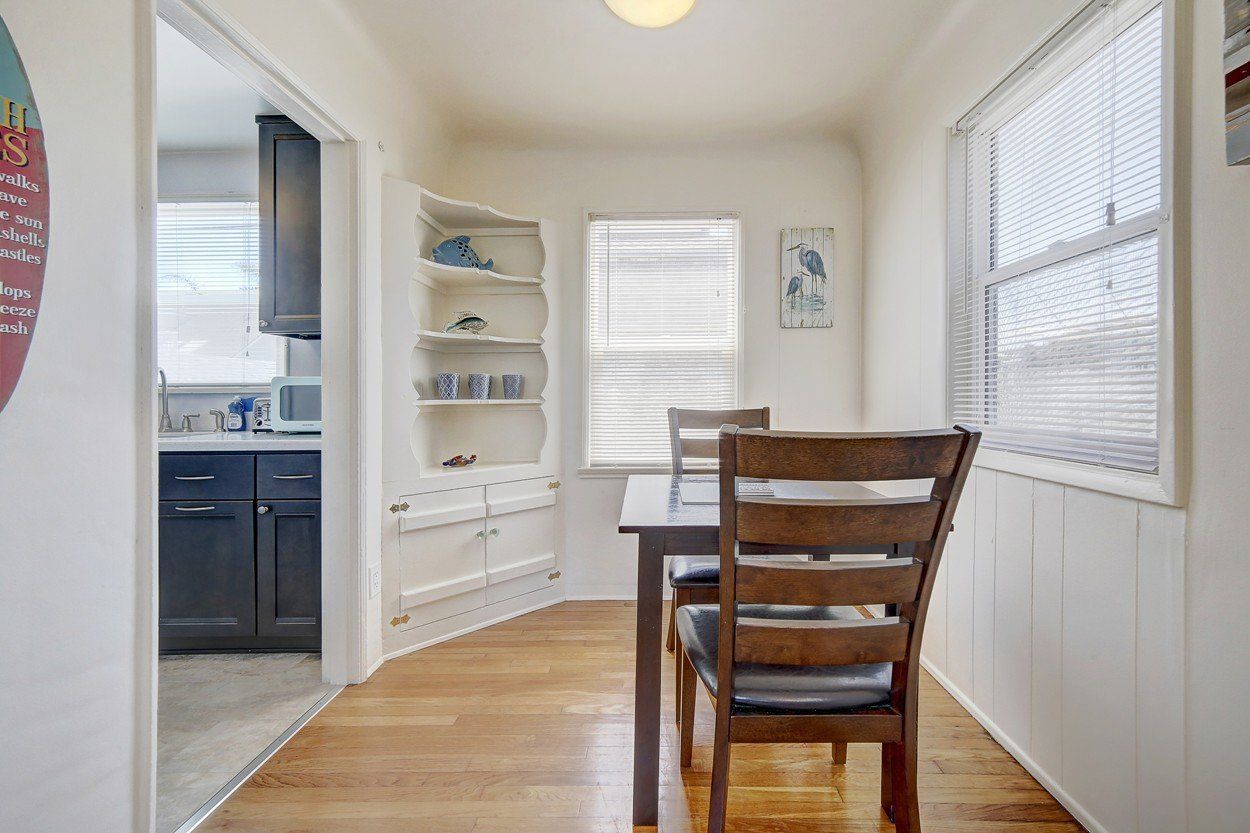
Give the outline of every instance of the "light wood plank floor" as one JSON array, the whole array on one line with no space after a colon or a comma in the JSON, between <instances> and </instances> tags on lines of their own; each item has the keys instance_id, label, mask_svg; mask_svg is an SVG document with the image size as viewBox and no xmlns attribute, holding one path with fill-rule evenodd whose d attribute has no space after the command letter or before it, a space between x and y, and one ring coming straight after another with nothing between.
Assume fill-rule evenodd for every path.
<instances>
[{"instance_id":1,"label":"light wood plank floor","mask_svg":"<svg viewBox=\"0 0 1250 833\"><path fill-rule=\"evenodd\" d=\"M387 663L366 684L346 689L205 823L201 830L242 833L614 833L630 830L634 605L622 602L567 602ZM920 784L924 828L927 833L1080 833L1081 826L948 695L926 675L922 690ZM846 767L833 766L828 745L740 745L733 748L728 829L764 833L892 831L878 806L879 746L852 745ZM676 764L676 732L672 720L672 661L666 654L660 831L671 833L705 830L713 712L702 692L698 706L694 768L683 772Z\"/></svg>"}]
</instances>

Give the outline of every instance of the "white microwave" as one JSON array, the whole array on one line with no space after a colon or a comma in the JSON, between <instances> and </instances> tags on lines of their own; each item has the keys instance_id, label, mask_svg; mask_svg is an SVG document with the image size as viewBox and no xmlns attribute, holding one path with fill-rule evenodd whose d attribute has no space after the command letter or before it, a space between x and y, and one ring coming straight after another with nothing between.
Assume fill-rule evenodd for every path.
<instances>
[{"instance_id":1,"label":"white microwave","mask_svg":"<svg viewBox=\"0 0 1250 833\"><path fill-rule=\"evenodd\" d=\"M271 383L270 426L273 431L295 433L318 433L322 431L322 377L275 376Z\"/></svg>"}]
</instances>

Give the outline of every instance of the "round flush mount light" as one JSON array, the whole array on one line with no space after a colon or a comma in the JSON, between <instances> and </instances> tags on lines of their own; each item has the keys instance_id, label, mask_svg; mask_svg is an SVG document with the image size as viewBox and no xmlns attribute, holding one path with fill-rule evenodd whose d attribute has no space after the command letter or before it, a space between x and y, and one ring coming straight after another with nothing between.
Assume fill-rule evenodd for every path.
<instances>
[{"instance_id":1,"label":"round flush mount light","mask_svg":"<svg viewBox=\"0 0 1250 833\"><path fill-rule=\"evenodd\" d=\"M687 15L695 4L695 0L604 0L609 9L624 21L643 28L660 28L673 24Z\"/></svg>"}]
</instances>

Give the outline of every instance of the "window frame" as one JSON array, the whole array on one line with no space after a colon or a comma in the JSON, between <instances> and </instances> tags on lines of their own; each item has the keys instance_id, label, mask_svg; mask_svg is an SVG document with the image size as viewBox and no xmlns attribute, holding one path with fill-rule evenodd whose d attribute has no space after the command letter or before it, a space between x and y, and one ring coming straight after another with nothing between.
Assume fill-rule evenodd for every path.
<instances>
[{"instance_id":1,"label":"window frame","mask_svg":"<svg viewBox=\"0 0 1250 833\"><path fill-rule=\"evenodd\" d=\"M678 219L732 217L737 221L737 273L735 277L735 290L737 294L737 319L734 338L735 360L735 408L741 405L743 390L743 341L745 308L744 285L744 261L746 250L743 213L737 209L624 210L582 208L582 317L580 335L582 340L580 381L582 389L581 393L579 478L625 478L632 474L671 474L671 466L590 465L591 350L590 315L591 302L590 279L591 238L592 219L600 215L612 218Z\"/></svg>"},{"instance_id":2,"label":"window frame","mask_svg":"<svg viewBox=\"0 0 1250 833\"><path fill-rule=\"evenodd\" d=\"M168 391L191 394L263 394L269 392L271 386L262 384L198 383L180 383L170 381L168 385ZM159 205L169 203L220 203L259 202L259 197L253 194L193 194L183 195L175 193L158 195L157 206L154 216L159 212ZM279 372L275 376L288 375L290 362L290 339L282 338L279 353ZM157 288L153 285L153 307L154 327L156 318L159 314L159 304L156 296ZM159 232L154 228L153 235L153 253L154 261L159 251ZM160 366L160 354L155 351L154 361Z\"/></svg>"},{"instance_id":3,"label":"window frame","mask_svg":"<svg viewBox=\"0 0 1250 833\"><path fill-rule=\"evenodd\" d=\"M1188 338L1189 170L1184 163L1190 146L1185 126L1188 112L1188 38L1189 11L1175 0L1161 0L1162 28L1162 142L1159 214L1100 232L1106 242L1131 239L1157 227L1159 270L1157 292L1158 324L1157 422L1159 457L1158 473L1142 473L1003 449L980 449L975 462L977 466L1154 503L1184 507L1188 496L1189 451L1188 420L1189 409ZM1014 66L991 84L988 91L947 119L947 255L945 288L962 265L967 227L964 207L967 176L964 160L965 140L959 125L1020 79L1103 5L1102 0L1083 1L1072 13L1044 35ZM950 291L943 292L946 363L946 422L954 421L954 355L950 347L951 325ZM1045 251L1002 268L1018 274L1045 261L1061 261L1057 252ZM1076 241L1060 247L1070 257Z\"/></svg>"}]
</instances>

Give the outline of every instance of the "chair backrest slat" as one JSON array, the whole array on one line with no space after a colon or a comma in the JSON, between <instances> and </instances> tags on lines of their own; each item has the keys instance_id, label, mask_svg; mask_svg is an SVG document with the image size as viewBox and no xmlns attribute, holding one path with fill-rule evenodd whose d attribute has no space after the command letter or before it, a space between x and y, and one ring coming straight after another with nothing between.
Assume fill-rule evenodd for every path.
<instances>
[{"instance_id":1,"label":"chair backrest slat","mask_svg":"<svg viewBox=\"0 0 1250 833\"><path fill-rule=\"evenodd\" d=\"M726 425L720 430L721 562L720 680L731 691L734 662L797 665L849 665L865 663L895 663L895 694L914 684L928 600L956 506L981 436L976 429L959 426L949 430L866 435L785 433ZM734 485L740 477L811 481L933 480L927 496L854 500L738 496ZM897 616L881 619L832 619L812 614L812 618L749 619L737 616L739 602L798 606L897 605ZM902 557L859 563L773 561L746 555L773 547L862 547L869 551L901 551Z\"/></svg>"},{"instance_id":2,"label":"chair backrest slat","mask_svg":"<svg viewBox=\"0 0 1250 833\"><path fill-rule=\"evenodd\" d=\"M686 458L715 460L719 453L719 442L716 436L696 437L683 437L681 432L693 430L706 431L718 431L723 425L730 424L745 428L769 429L770 425L770 409L766 407L751 409L688 409L672 407L668 409L670 445L673 473L679 475L685 473L686 467L685 462Z\"/></svg>"},{"instance_id":3,"label":"chair backrest slat","mask_svg":"<svg viewBox=\"0 0 1250 833\"><path fill-rule=\"evenodd\" d=\"M923 571L923 563L913 558L903 558L845 563L830 563L799 561L770 561L740 557L736 568L737 584L736 596L739 603L801 606L891 604L908 602L917 598Z\"/></svg>"},{"instance_id":4,"label":"chair backrest slat","mask_svg":"<svg viewBox=\"0 0 1250 833\"><path fill-rule=\"evenodd\" d=\"M874 434L815 434L757 431L738 435L738 476L811 481L874 481L943 478L953 475L963 447L962 437L956 432L938 431L888 435Z\"/></svg>"},{"instance_id":5,"label":"chair backrest slat","mask_svg":"<svg viewBox=\"0 0 1250 833\"><path fill-rule=\"evenodd\" d=\"M735 658L736 662L800 666L823 665L848 665L905 661L911 624L897 617L857 620L790 620L739 618L735 640Z\"/></svg>"},{"instance_id":6,"label":"chair backrest slat","mask_svg":"<svg viewBox=\"0 0 1250 833\"><path fill-rule=\"evenodd\" d=\"M737 540L746 542L771 543L801 546L810 545L851 546L922 541L932 538L942 507L941 501L926 497L855 501L786 501L764 498L743 498L738 501Z\"/></svg>"}]
</instances>

